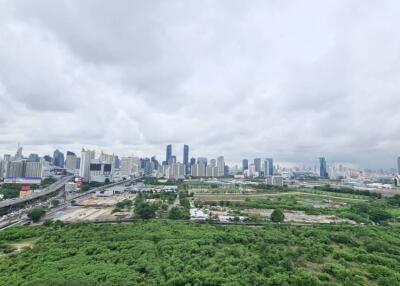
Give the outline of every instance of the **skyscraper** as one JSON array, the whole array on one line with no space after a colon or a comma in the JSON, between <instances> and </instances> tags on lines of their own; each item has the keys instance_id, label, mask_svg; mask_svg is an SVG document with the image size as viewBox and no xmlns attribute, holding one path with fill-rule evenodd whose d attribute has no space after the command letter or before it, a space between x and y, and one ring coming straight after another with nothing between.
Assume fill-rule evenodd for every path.
<instances>
[{"instance_id":1,"label":"skyscraper","mask_svg":"<svg viewBox=\"0 0 400 286\"><path fill-rule=\"evenodd\" d=\"M324 157L320 157L319 159L320 167L320 178L328 179L329 178L327 170L327 166L326 159Z\"/></svg>"},{"instance_id":2,"label":"skyscraper","mask_svg":"<svg viewBox=\"0 0 400 286\"><path fill-rule=\"evenodd\" d=\"M221 177L225 175L225 165L224 158L223 156L219 156L217 159L217 166L219 170L219 175L217 175Z\"/></svg>"},{"instance_id":3,"label":"skyscraper","mask_svg":"<svg viewBox=\"0 0 400 286\"><path fill-rule=\"evenodd\" d=\"M267 158L263 160L263 162L262 171L264 172L264 176L272 176L274 171L273 164L273 159L271 158Z\"/></svg>"},{"instance_id":4,"label":"skyscraper","mask_svg":"<svg viewBox=\"0 0 400 286\"><path fill-rule=\"evenodd\" d=\"M259 158L255 158L254 160L255 172L260 172L261 170L261 159Z\"/></svg>"},{"instance_id":5,"label":"skyscraper","mask_svg":"<svg viewBox=\"0 0 400 286\"><path fill-rule=\"evenodd\" d=\"M248 159L243 159L242 162L242 171L248 170Z\"/></svg>"},{"instance_id":6,"label":"skyscraper","mask_svg":"<svg viewBox=\"0 0 400 286\"><path fill-rule=\"evenodd\" d=\"M190 170L189 161L189 147L188 145L184 145L183 154L183 161L185 172L185 174L189 174L189 168Z\"/></svg>"},{"instance_id":7,"label":"skyscraper","mask_svg":"<svg viewBox=\"0 0 400 286\"><path fill-rule=\"evenodd\" d=\"M95 155L95 151L88 150L82 149L81 155L80 168L80 177L85 181L90 181L90 164L92 159L94 159Z\"/></svg>"},{"instance_id":8,"label":"skyscraper","mask_svg":"<svg viewBox=\"0 0 400 286\"><path fill-rule=\"evenodd\" d=\"M172 155L172 146L170 143L168 146L167 144L166 151L166 164L170 164L172 162L170 162Z\"/></svg>"},{"instance_id":9,"label":"skyscraper","mask_svg":"<svg viewBox=\"0 0 400 286\"><path fill-rule=\"evenodd\" d=\"M70 151L67 151L66 155L65 164L65 168L69 170L75 170L77 167L77 158L76 154Z\"/></svg>"},{"instance_id":10,"label":"skyscraper","mask_svg":"<svg viewBox=\"0 0 400 286\"><path fill-rule=\"evenodd\" d=\"M53 165L62 168L64 167L64 154L57 149L54 151L53 158Z\"/></svg>"}]
</instances>

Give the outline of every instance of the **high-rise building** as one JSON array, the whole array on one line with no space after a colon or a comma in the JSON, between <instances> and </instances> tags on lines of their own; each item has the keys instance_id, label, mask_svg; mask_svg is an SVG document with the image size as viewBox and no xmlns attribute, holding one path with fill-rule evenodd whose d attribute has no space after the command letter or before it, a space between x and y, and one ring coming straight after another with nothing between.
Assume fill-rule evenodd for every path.
<instances>
[{"instance_id":1,"label":"high-rise building","mask_svg":"<svg viewBox=\"0 0 400 286\"><path fill-rule=\"evenodd\" d=\"M208 160L207 162L207 158L205 157L199 157L197 160L197 164L204 164L206 167Z\"/></svg>"},{"instance_id":2,"label":"high-rise building","mask_svg":"<svg viewBox=\"0 0 400 286\"><path fill-rule=\"evenodd\" d=\"M90 181L90 168L91 160L95 158L95 151L82 149L81 153L80 170L80 176L83 180L87 182Z\"/></svg>"},{"instance_id":3,"label":"high-rise building","mask_svg":"<svg viewBox=\"0 0 400 286\"><path fill-rule=\"evenodd\" d=\"M31 153L28 158L29 161L34 162L39 162L39 158L40 159L38 154L32 153Z\"/></svg>"},{"instance_id":4,"label":"high-rise building","mask_svg":"<svg viewBox=\"0 0 400 286\"><path fill-rule=\"evenodd\" d=\"M32 161L27 161L26 164L25 168L25 172L24 176L27 177L34 178L38 178L42 176L42 165L40 162Z\"/></svg>"},{"instance_id":5,"label":"high-rise building","mask_svg":"<svg viewBox=\"0 0 400 286\"><path fill-rule=\"evenodd\" d=\"M170 167L169 165L170 172L169 170L169 176L167 177L174 179L183 179L184 177L184 165L181 163L173 163Z\"/></svg>"},{"instance_id":6,"label":"high-rise building","mask_svg":"<svg viewBox=\"0 0 400 286\"><path fill-rule=\"evenodd\" d=\"M400 157L398 157L397 160L398 173L400 176Z\"/></svg>"},{"instance_id":7,"label":"high-rise building","mask_svg":"<svg viewBox=\"0 0 400 286\"><path fill-rule=\"evenodd\" d=\"M66 155L65 164L65 168L68 170L73 170L77 169L77 158L76 154L70 151L67 151Z\"/></svg>"},{"instance_id":8,"label":"high-rise building","mask_svg":"<svg viewBox=\"0 0 400 286\"><path fill-rule=\"evenodd\" d=\"M271 158L267 158L263 160L262 165L262 171L264 174L264 176L272 176L274 172L273 161L273 159Z\"/></svg>"},{"instance_id":9,"label":"high-rise building","mask_svg":"<svg viewBox=\"0 0 400 286\"><path fill-rule=\"evenodd\" d=\"M49 155L45 155L43 158L44 160L50 163L52 162L52 157Z\"/></svg>"},{"instance_id":10,"label":"high-rise building","mask_svg":"<svg viewBox=\"0 0 400 286\"><path fill-rule=\"evenodd\" d=\"M57 149L56 149L53 154L53 165L56 166L61 167L59 168L64 168L64 154Z\"/></svg>"},{"instance_id":11,"label":"high-rise building","mask_svg":"<svg viewBox=\"0 0 400 286\"><path fill-rule=\"evenodd\" d=\"M122 157L121 160L120 170L120 174L124 176L137 175L139 174L140 166L140 159L137 157Z\"/></svg>"},{"instance_id":12,"label":"high-rise building","mask_svg":"<svg viewBox=\"0 0 400 286\"><path fill-rule=\"evenodd\" d=\"M255 172L260 172L261 170L261 159L259 158L255 158L254 161Z\"/></svg>"},{"instance_id":13,"label":"high-rise building","mask_svg":"<svg viewBox=\"0 0 400 286\"><path fill-rule=\"evenodd\" d=\"M114 161L115 159L114 165L116 169L119 169L120 167L120 160L118 156L116 155L115 154Z\"/></svg>"},{"instance_id":14,"label":"high-rise building","mask_svg":"<svg viewBox=\"0 0 400 286\"><path fill-rule=\"evenodd\" d=\"M215 159L211 159L209 165L209 166L214 167L218 166L217 165L217 160Z\"/></svg>"},{"instance_id":15,"label":"high-rise building","mask_svg":"<svg viewBox=\"0 0 400 286\"><path fill-rule=\"evenodd\" d=\"M218 176L221 177L225 175L225 165L224 158L223 156L219 156L217 159L217 166L219 170L219 172Z\"/></svg>"},{"instance_id":16,"label":"high-rise building","mask_svg":"<svg viewBox=\"0 0 400 286\"><path fill-rule=\"evenodd\" d=\"M154 169L157 170L159 169L159 163L155 156L153 156L152 155L151 160L153 164Z\"/></svg>"},{"instance_id":17,"label":"high-rise building","mask_svg":"<svg viewBox=\"0 0 400 286\"><path fill-rule=\"evenodd\" d=\"M172 163L169 161L171 161L172 153L172 145L170 144L166 146L166 163L168 164Z\"/></svg>"},{"instance_id":18,"label":"high-rise building","mask_svg":"<svg viewBox=\"0 0 400 286\"><path fill-rule=\"evenodd\" d=\"M248 170L248 159L243 159L242 162L242 171Z\"/></svg>"},{"instance_id":19,"label":"high-rise building","mask_svg":"<svg viewBox=\"0 0 400 286\"><path fill-rule=\"evenodd\" d=\"M327 170L327 166L326 159L324 157L320 157L319 159L320 167L320 178L328 179L329 177Z\"/></svg>"},{"instance_id":20,"label":"high-rise building","mask_svg":"<svg viewBox=\"0 0 400 286\"><path fill-rule=\"evenodd\" d=\"M189 147L188 145L184 145L183 152L183 161L185 172L185 174L189 174L190 167L189 164Z\"/></svg>"}]
</instances>

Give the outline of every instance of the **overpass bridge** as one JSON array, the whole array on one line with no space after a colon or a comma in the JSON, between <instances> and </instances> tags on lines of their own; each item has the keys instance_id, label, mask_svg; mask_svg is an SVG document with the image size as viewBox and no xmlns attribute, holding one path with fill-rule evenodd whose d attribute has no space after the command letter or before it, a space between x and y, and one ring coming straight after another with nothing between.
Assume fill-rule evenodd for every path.
<instances>
[{"instance_id":1,"label":"overpass bridge","mask_svg":"<svg viewBox=\"0 0 400 286\"><path fill-rule=\"evenodd\" d=\"M31 196L24 198L19 198L10 200L0 201L0 215L2 215L11 211L15 209L23 207L25 205L43 198L54 193L55 193L64 188L66 182L70 181L73 177L74 176L66 176L47 187L42 191L37 193L33 193Z\"/></svg>"}]
</instances>

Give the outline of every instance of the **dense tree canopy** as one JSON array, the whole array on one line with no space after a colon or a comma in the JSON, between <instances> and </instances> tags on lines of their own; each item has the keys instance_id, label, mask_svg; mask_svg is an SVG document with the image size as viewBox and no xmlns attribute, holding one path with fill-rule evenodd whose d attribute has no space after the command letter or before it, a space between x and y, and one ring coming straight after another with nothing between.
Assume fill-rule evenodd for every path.
<instances>
[{"instance_id":1,"label":"dense tree canopy","mask_svg":"<svg viewBox=\"0 0 400 286\"><path fill-rule=\"evenodd\" d=\"M400 285L400 229L396 227L389 228L374 226L355 227L342 225L306 226L268 225L262 228L239 226L221 226L165 221L151 221L129 224L68 224L54 223L47 226L13 228L0 232L0 249L5 249L6 254L0 255L0 285L12 286L17 285L147 285L293 285L304 286L321 285L326 286L353 285L357 286L372 285ZM20 242L32 245L19 252L15 251L9 246Z\"/></svg>"}]
</instances>

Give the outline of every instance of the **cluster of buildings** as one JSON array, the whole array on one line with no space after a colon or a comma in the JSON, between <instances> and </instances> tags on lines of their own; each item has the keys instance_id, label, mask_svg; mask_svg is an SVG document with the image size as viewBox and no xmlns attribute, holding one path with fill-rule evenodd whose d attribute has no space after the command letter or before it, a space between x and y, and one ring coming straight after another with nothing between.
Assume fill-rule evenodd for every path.
<instances>
[{"instance_id":1,"label":"cluster of buildings","mask_svg":"<svg viewBox=\"0 0 400 286\"><path fill-rule=\"evenodd\" d=\"M247 159L243 159L242 161L242 165L243 175L246 177L255 178L260 177L264 177L273 176L274 174L274 170L273 159L271 158L262 159L260 158L254 158L253 163L249 164L249 160Z\"/></svg>"},{"instance_id":2,"label":"cluster of buildings","mask_svg":"<svg viewBox=\"0 0 400 286\"><path fill-rule=\"evenodd\" d=\"M15 155L6 154L3 156L3 160L0 160L0 179L7 183L19 183L40 184L42 179L47 176L48 171L46 168L47 165L43 158L39 158L36 154L32 154L26 158L22 155L22 147L19 147Z\"/></svg>"},{"instance_id":3,"label":"cluster of buildings","mask_svg":"<svg viewBox=\"0 0 400 286\"><path fill-rule=\"evenodd\" d=\"M182 179L188 176L201 178L204 177L208 177L213 178L226 176L229 172L229 170L225 163L224 157L220 156L215 159L211 159L210 161L205 157L198 157L197 159L193 157L189 159L189 146L184 144L183 153L183 162L177 162L176 157L172 153L172 145L167 145L166 150L166 160L162 162L162 163L157 171L157 177L162 177L170 179Z\"/></svg>"}]
</instances>

